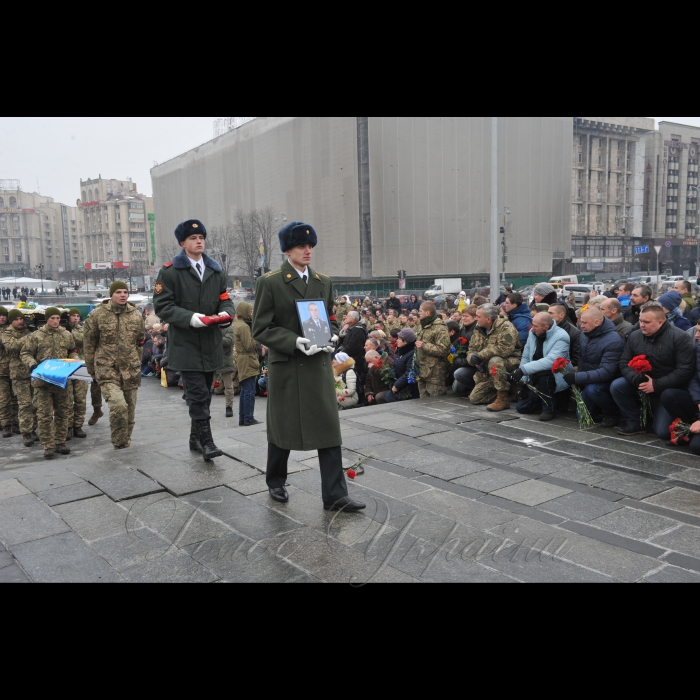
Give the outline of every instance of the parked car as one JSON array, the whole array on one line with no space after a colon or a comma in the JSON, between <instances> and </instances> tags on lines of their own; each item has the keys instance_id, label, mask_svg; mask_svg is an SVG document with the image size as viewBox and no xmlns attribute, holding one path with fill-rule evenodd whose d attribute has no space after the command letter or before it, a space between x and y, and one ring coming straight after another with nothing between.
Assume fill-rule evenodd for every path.
<instances>
[{"instance_id":1,"label":"parked car","mask_svg":"<svg viewBox=\"0 0 700 700\"><path fill-rule=\"evenodd\" d=\"M576 306L579 307L583 306L586 296L591 296L594 291L593 285L565 285L561 293L562 300L567 301L571 293L574 294Z\"/></svg>"}]
</instances>

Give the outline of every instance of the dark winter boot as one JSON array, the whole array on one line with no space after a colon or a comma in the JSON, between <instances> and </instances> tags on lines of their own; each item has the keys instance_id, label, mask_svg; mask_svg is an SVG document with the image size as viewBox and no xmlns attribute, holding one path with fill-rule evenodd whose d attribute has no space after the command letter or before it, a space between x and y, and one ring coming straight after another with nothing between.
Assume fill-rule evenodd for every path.
<instances>
[{"instance_id":1,"label":"dark winter boot","mask_svg":"<svg viewBox=\"0 0 700 700\"><path fill-rule=\"evenodd\" d=\"M96 425L100 418L102 418L104 414L100 408L94 408L93 416L89 419L88 424L90 426Z\"/></svg>"},{"instance_id":2,"label":"dark winter boot","mask_svg":"<svg viewBox=\"0 0 700 700\"><path fill-rule=\"evenodd\" d=\"M190 449L192 452L196 452L200 454L203 454L202 446L201 445L197 431L196 425L193 420L191 426L190 445Z\"/></svg>"},{"instance_id":3,"label":"dark winter boot","mask_svg":"<svg viewBox=\"0 0 700 700\"><path fill-rule=\"evenodd\" d=\"M232 407L227 407L226 410L226 418L233 418L234 416Z\"/></svg>"},{"instance_id":4,"label":"dark winter boot","mask_svg":"<svg viewBox=\"0 0 700 700\"><path fill-rule=\"evenodd\" d=\"M70 428L67 433L66 442L68 442L72 440L73 438L73 430L74 429Z\"/></svg>"},{"instance_id":5,"label":"dark winter boot","mask_svg":"<svg viewBox=\"0 0 700 700\"><path fill-rule=\"evenodd\" d=\"M202 448L202 453L204 457L205 461L209 462L215 458L223 456L223 452L217 448L214 443L211 431L210 420L198 421L195 424L198 438Z\"/></svg>"},{"instance_id":6,"label":"dark winter boot","mask_svg":"<svg viewBox=\"0 0 700 700\"><path fill-rule=\"evenodd\" d=\"M63 455L68 455L72 452L71 451L65 444L60 444L55 446L55 453Z\"/></svg>"},{"instance_id":7,"label":"dark winter boot","mask_svg":"<svg viewBox=\"0 0 700 700\"><path fill-rule=\"evenodd\" d=\"M9 425L3 428L3 433L2 437L6 439L11 438L13 434L12 427L13 426Z\"/></svg>"},{"instance_id":8,"label":"dark winter boot","mask_svg":"<svg viewBox=\"0 0 700 700\"><path fill-rule=\"evenodd\" d=\"M13 424L12 429L13 434L18 435L22 435L19 425L15 424Z\"/></svg>"},{"instance_id":9,"label":"dark winter boot","mask_svg":"<svg viewBox=\"0 0 700 700\"><path fill-rule=\"evenodd\" d=\"M55 454L53 450L45 450L44 453L44 459L49 460L53 460L55 456Z\"/></svg>"},{"instance_id":10,"label":"dark winter boot","mask_svg":"<svg viewBox=\"0 0 700 700\"><path fill-rule=\"evenodd\" d=\"M83 428L74 428L73 431L73 436L76 438L81 439L85 439L87 438L87 434L81 429Z\"/></svg>"},{"instance_id":11,"label":"dark winter boot","mask_svg":"<svg viewBox=\"0 0 700 700\"><path fill-rule=\"evenodd\" d=\"M23 442L25 447L32 447L34 444L34 440L31 434L27 434L23 435Z\"/></svg>"}]
</instances>

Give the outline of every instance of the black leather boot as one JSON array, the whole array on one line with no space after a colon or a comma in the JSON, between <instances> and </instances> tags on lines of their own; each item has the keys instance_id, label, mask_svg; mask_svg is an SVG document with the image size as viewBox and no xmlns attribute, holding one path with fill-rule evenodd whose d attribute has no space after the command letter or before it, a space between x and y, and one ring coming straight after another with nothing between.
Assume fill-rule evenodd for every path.
<instances>
[{"instance_id":1,"label":"black leather boot","mask_svg":"<svg viewBox=\"0 0 700 700\"><path fill-rule=\"evenodd\" d=\"M208 419L204 421L197 421L195 424L198 438L202 448L202 453L204 457L204 460L208 462L215 458L223 456L223 452L217 448L214 443L211 431L210 421Z\"/></svg>"},{"instance_id":2,"label":"black leather boot","mask_svg":"<svg viewBox=\"0 0 700 700\"><path fill-rule=\"evenodd\" d=\"M191 425L190 444L190 449L192 452L196 452L200 454L203 454L202 446L201 446L195 422L193 420Z\"/></svg>"}]
</instances>

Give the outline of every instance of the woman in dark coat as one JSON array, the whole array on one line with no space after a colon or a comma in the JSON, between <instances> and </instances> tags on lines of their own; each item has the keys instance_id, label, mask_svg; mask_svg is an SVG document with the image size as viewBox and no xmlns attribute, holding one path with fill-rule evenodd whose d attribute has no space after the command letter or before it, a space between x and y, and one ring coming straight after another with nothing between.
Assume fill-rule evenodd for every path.
<instances>
[{"instance_id":1,"label":"woman in dark coat","mask_svg":"<svg viewBox=\"0 0 700 700\"><path fill-rule=\"evenodd\" d=\"M534 290L534 301L530 306L531 310L544 305L550 306L557 303L559 300L556 290L549 283L543 283L536 286Z\"/></svg>"},{"instance_id":2,"label":"woman in dark coat","mask_svg":"<svg viewBox=\"0 0 700 700\"><path fill-rule=\"evenodd\" d=\"M405 308L407 314L409 314L413 311L419 312L421 304L416 296L412 295L410 299Z\"/></svg>"},{"instance_id":3,"label":"woman in dark coat","mask_svg":"<svg viewBox=\"0 0 700 700\"><path fill-rule=\"evenodd\" d=\"M393 366L393 371L396 381L391 391L381 393L376 396L377 404L384 404L419 398L418 388L416 378L411 384L411 375L413 368L413 362L416 350L415 346L417 338L415 331L408 329L404 329L399 334L396 357Z\"/></svg>"}]
</instances>

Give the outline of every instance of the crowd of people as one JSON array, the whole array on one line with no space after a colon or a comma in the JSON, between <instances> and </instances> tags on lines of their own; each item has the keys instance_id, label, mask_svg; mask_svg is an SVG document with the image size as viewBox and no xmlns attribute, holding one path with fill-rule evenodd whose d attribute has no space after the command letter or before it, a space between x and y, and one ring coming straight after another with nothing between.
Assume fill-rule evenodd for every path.
<instances>
[{"instance_id":1,"label":"crowd of people","mask_svg":"<svg viewBox=\"0 0 700 700\"><path fill-rule=\"evenodd\" d=\"M410 309L400 303L393 293L383 306L369 299L351 306L347 297L340 298L335 314L342 329L334 363L338 401L340 410L451 393L495 413L510 409L513 402L519 414L538 414L543 422L580 410L571 389L578 388L585 407L595 423L627 436L651 431L674 446L679 440L669 430L678 420L689 427L691 450L700 456L700 310L690 282L679 281L673 290L657 296L648 285L627 284L584 300L583 308L577 309L574 299L562 300L554 287L546 283L535 286L532 303L508 289L497 305L478 295L471 301L464 295L449 299L440 307L412 296Z\"/></svg>"}]
</instances>

